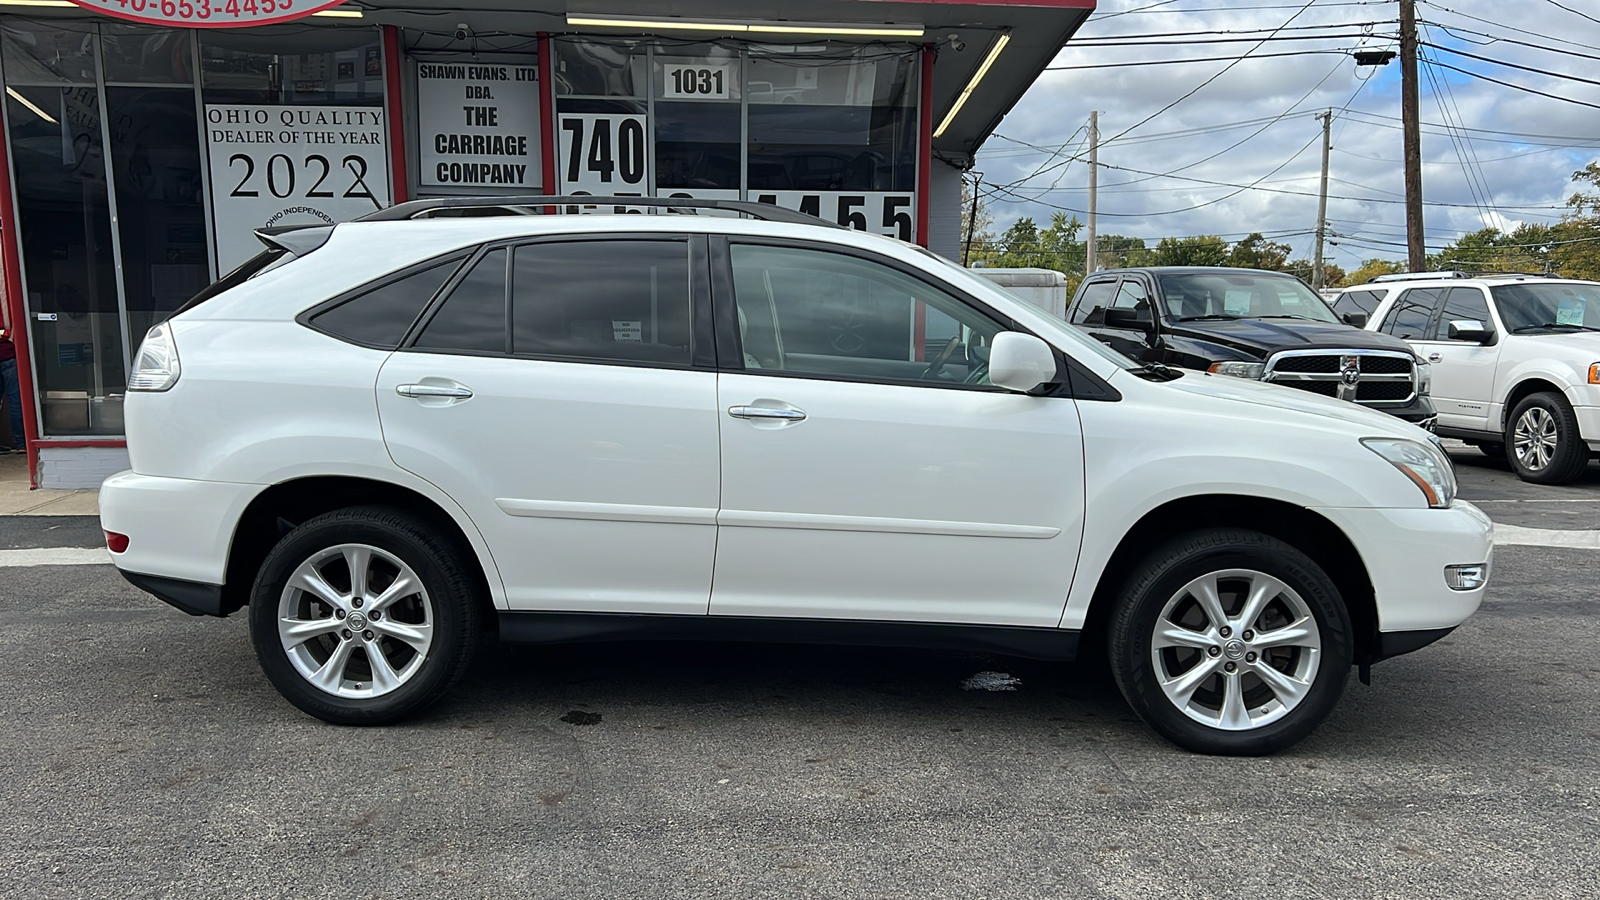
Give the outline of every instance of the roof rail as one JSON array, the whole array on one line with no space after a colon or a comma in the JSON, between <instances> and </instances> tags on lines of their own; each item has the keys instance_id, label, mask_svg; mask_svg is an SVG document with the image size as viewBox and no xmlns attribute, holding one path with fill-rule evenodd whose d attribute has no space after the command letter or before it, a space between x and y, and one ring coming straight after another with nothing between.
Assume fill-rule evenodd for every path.
<instances>
[{"instance_id":1,"label":"roof rail","mask_svg":"<svg viewBox=\"0 0 1600 900\"><path fill-rule=\"evenodd\" d=\"M1470 278L1475 277L1473 274L1457 270L1445 270L1445 271L1389 274L1376 276L1369 279L1367 283L1377 283L1412 280L1432 280Z\"/></svg>"},{"instance_id":2,"label":"roof rail","mask_svg":"<svg viewBox=\"0 0 1600 900\"><path fill-rule=\"evenodd\" d=\"M361 216L353 221L394 221L433 217L428 214L446 210L483 210L504 209L503 215L540 215L547 208L592 206L643 207L671 212L704 209L739 213L759 220L795 224L821 225L837 228L842 226L808 214L765 203L717 199L648 197L520 195L516 196L476 196L428 199L405 202Z\"/></svg>"}]
</instances>

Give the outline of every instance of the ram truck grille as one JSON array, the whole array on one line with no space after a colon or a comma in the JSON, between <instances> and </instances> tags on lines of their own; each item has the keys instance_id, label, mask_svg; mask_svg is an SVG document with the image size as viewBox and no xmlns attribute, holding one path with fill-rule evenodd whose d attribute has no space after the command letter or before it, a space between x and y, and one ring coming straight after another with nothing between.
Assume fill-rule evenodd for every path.
<instances>
[{"instance_id":1,"label":"ram truck grille","mask_svg":"<svg viewBox=\"0 0 1600 900\"><path fill-rule=\"evenodd\" d=\"M1416 368L1412 356L1398 351L1350 350L1323 350L1284 351L1269 357L1262 380L1366 405L1381 407L1403 405L1416 398Z\"/></svg>"}]
</instances>

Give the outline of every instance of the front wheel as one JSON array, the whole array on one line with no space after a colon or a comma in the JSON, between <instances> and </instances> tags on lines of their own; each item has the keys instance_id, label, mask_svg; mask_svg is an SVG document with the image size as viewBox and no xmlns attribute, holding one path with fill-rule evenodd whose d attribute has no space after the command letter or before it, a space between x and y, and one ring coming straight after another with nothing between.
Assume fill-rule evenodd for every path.
<instances>
[{"instance_id":1,"label":"front wheel","mask_svg":"<svg viewBox=\"0 0 1600 900\"><path fill-rule=\"evenodd\" d=\"M1315 562L1290 545L1260 533L1241 529L1211 529L1175 538L1148 556L1127 583L1110 623L1110 659L1118 685L1138 716L1165 738L1191 751L1230 755L1258 755L1276 752L1302 739L1328 715L1343 692L1353 654L1349 617L1335 586Z\"/></svg>"},{"instance_id":2,"label":"front wheel","mask_svg":"<svg viewBox=\"0 0 1600 900\"><path fill-rule=\"evenodd\" d=\"M1530 395L1519 402L1510 415L1506 429L1506 444L1509 449L1508 458L1513 469L1520 478L1531 483L1550 485L1567 484L1579 478L1587 467L1589 456L1587 445L1580 433L1575 413L1563 397L1553 392L1541 392Z\"/></svg>"},{"instance_id":3,"label":"front wheel","mask_svg":"<svg viewBox=\"0 0 1600 900\"><path fill-rule=\"evenodd\" d=\"M481 626L479 590L456 545L426 523L396 509L361 506L320 515L292 530L267 556L255 581L249 612L251 638L265 675L283 696L306 713L336 724L385 724L409 716L440 697L461 677L473 656Z\"/></svg>"}]
</instances>

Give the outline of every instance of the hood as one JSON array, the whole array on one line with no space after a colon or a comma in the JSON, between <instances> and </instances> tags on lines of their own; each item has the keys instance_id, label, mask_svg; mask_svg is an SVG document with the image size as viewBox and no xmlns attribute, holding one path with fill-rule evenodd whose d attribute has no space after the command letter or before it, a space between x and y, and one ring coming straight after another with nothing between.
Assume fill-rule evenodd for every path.
<instances>
[{"instance_id":1,"label":"hood","mask_svg":"<svg viewBox=\"0 0 1600 900\"><path fill-rule=\"evenodd\" d=\"M1183 376L1169 382L1151 384L1165 389L1181 391L1191 395L1247 404L1257 409L1264 407L1317 417L1325 425L1341 423L1361 429L1363 436L1386 436L1420 440L1435 440L1434 436L1425 430L1388 414L1363 407L1357 404L1326 397L1298 389L1233 377L1197 372L1186 372Z\"/></svg>"},{"instance_id":2,"label":"hood","mask_svg":"<svg viewBox=\"0 0 1600 900\"><path fill-rule=\"evenodd\" d=\"M1327 323L1296 319L1237 319L1173 322L1167 330L1170 335L1187 337L1229 346L1259 358L1284 350L1323 349L1365 349L1398 351L1414 355L1411 347L1404 341L1391 335L1363 330L1340 323Z\"/></svg>"}]
</instances>

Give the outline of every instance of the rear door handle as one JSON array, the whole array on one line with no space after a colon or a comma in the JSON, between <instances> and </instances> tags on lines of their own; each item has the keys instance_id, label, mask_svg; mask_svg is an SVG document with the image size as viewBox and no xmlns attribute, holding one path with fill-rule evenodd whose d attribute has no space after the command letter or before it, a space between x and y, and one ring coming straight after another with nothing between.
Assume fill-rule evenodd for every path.
<instances>
[{"instance_id":1,"label":"rear door handle","mask_svg":"<svg viewBox=\"0 0 1600 900\"><path fill-rule=\"evenodd\" d=\"M464 386L449 386L412 383L414 384L400 384L395 388L397 395L413 398L434 397L458 399L467 399L473 396L472 390Z\"/></svg>"},{"instance_id":2,"label":"rear door handle","mask_svg":"<svg viewBox=\"0 0 1600 900\"><path fill-rule=\"evenodd\" d=\"M796 421L806 419L806 413L800 409L750 406L733 406L728 409L729 416L742 419L775 419Z\"/></svg>"}]
</instances>

